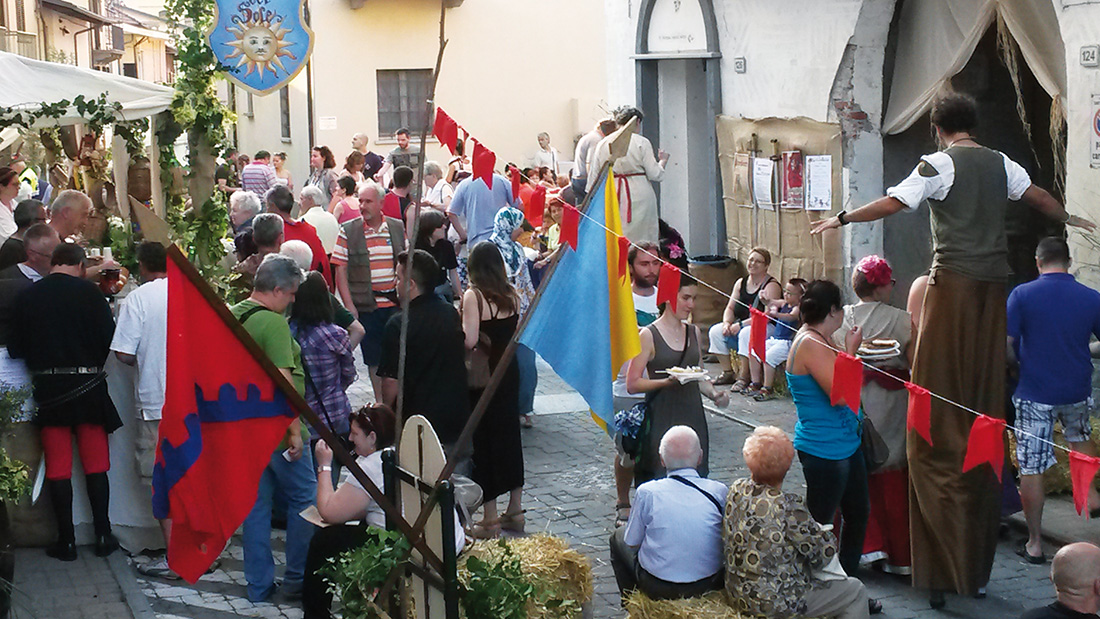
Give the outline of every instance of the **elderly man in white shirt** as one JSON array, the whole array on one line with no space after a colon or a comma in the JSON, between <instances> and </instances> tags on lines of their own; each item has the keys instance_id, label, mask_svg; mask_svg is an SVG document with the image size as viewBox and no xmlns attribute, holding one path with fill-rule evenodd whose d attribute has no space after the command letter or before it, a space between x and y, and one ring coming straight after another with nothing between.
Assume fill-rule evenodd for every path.
<instances>
[{"instance_id":1,"label":"elderly man in white shirt","mask_svg":"<svg viewBox=\"0 0 1100 619\"><path fill-rule=\"evenodd\" d=\"M722 507L726 499L728 488L720 482L699 477L696 469L703 455L698 436L689 426L673 426L662 437L659 449L661 460L668 471L667 477L650 481L639 486L627 525L616 530L610 541L611 561L621 595L638 588L652 599L672 599L698 596L723 587Z\"/></svg>"}]
</instances>

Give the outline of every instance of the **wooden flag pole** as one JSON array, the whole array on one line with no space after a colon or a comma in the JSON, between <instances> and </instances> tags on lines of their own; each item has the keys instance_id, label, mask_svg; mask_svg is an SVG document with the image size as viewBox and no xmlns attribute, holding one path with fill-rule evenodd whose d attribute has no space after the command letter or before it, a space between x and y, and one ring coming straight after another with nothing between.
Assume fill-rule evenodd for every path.
<instances>
[{"instance_id":1,"label":"wooden flag pole","mask_svg":"<svg viewBox=\"0 0 1100 619\"><path fill-rule=\"evenodd\" d=\"M485 414L488 405L503 379L505 373L514 356L519 340L538 306L550 280L553 276L564 252L558 252L553 258L544 276L527 312L521 319L514 336L509 342L467 422L434 486L417 519L412 526L412 531L416 537L409 537L410 541L420 542L429 516L439 497L440 483L451 476L460 458L472 443L473 435ZM376 601L384 600L393 582L393 571L399 569L398 564L387 578L386 584L375 597ZM593 192L589 192L577 210L587 213ZM600 172L599 179L604 179L609 172L613 161L607 161Z\"/></svg>"},{"instance_id":2,"label":"wooden flag pole","mask_svg":"<svg viewBox=\"0 0 1100 619\"><path fill-rule=\"evenodd\" d=\"M196 288L221 320L233 333L278 389L282 391L295 412L306 419L331 448L336 458L347 468L364 489L392 520L432 566L441 571L443 563L417 535L414 539L414 531L399 511L375 485L360 467L345 446L320 419L281 371L273 364L266 354L218 296L176 245L170 243L167 247L167 255Z\"/></svg>"}]
</instances>

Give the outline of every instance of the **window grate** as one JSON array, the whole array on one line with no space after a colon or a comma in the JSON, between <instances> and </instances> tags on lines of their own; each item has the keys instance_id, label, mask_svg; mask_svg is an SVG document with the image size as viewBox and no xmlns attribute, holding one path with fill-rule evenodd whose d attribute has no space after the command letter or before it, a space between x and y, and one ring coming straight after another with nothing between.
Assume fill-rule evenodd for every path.
<instances>
[{"instance_id":1,"label":"window grate","mask_svg":"<svg viewBox=\"0 0 1100 619\"><path fill-rule=\"evenodd\" d=\"M400 128L407 127L413 136L418 136L426 119L427 109L427 100L432 74L432 69L404 69L400 70L378 70L376 76L377 83L379 135L389 137Z\"/></svg>"}]
</instances>

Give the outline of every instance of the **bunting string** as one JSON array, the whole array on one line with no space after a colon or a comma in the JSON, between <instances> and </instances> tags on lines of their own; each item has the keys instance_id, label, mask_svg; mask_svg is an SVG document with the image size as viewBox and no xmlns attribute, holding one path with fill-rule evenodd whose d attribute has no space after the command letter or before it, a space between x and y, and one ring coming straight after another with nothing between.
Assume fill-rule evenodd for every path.
<instances>
[{"instance_id":1,"label":"bunting string","mask_svg":"<svg viewBox=\"0 0 1100 619\"><path fill-rule=\"evenodd\" d=\"M889 373L857 357L856 358L863 368L868 368L890 379L915 388L921 393L927 393L932 397L980 418L988 416L967 406ZM629 245L661 262L661 276L670 271L676 271L676 278L685 275L691 277L689 273L650 251L627 239ZM1027 431L1019 429L1006 423L1004 427L1018 434L1031 437L1069 454L1076 454L1087 457L1069 448ZM578 209L566 208L567 212L578 214L581 218L601 228L620 239L627 238L620 234L617 234L605 225ZM705 281L696 279L697 283L751 311L755 309ZM814 342L826 347L839 355L847 355L846 351L840 349L830 344L810 338ZM778 326L797 333L797 329L776 320Z\"/></svg>"}]
</instances>

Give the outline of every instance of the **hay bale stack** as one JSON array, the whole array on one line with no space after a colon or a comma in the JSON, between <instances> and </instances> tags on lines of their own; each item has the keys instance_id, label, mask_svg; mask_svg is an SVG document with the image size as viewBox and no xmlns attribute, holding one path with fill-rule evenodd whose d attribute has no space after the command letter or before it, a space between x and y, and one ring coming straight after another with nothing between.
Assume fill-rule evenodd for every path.
<instances>
[{"instance_id":1,"label":"hay bale stack","mask_svg":"<svg viewBox=\"0 0 1100 619\"><path fill-rule=\"evenodd\" d=\"M629 595L626 601L626 607L629 619L746 619L726 603L725 592L715 591L700 597L676 600L652 600L639 590Z\"/></svg>"},{"instance_id":2,"label":"hay bale stack","mask_svg":"<svg viewBox=\"0 0 1100 619\"><path fill-rule=\"evenodd\" d=\"M1056 464L1045 472L1044 479L1046 493L1050 495L1072 493L1072 484L1069 473L1068 454L1060 449L1055 449L1054 453L1056 460ZM1091 440L1095 448L1100 449L1100 419L1092 416L1090 423L1092 429ZM1056 444L1068 447L1060 421L1055 423L1053 437ZM1018 464L1016 456L1016 446L1015 433L1009 430L1009 452L1012 463L1018 468Z\"/></svg>"},{"instance_id":3,"label":"hay bale stack","mask_svg":"<svg viewBox=\"0 0 1100 619\"><path fill-rule=\"evenodd\" d=\"M593 598L593 581L590 562L584 555L570 548L564 540L543 533L523 537L506 539L507 546L519 557L523 573L538 587L544 589L554 597L565 600L575 600L578 616L580 607ZM467 582L469 575L465 568L466 561L471 555L486 560L497 558L504 552L497 540L479 540L459 558L458 572L460 581ZM528 618L556 618L564 616L560 609L547 609L537 600L533 599L528 602Z\"/></svg>"}]
</instances>

